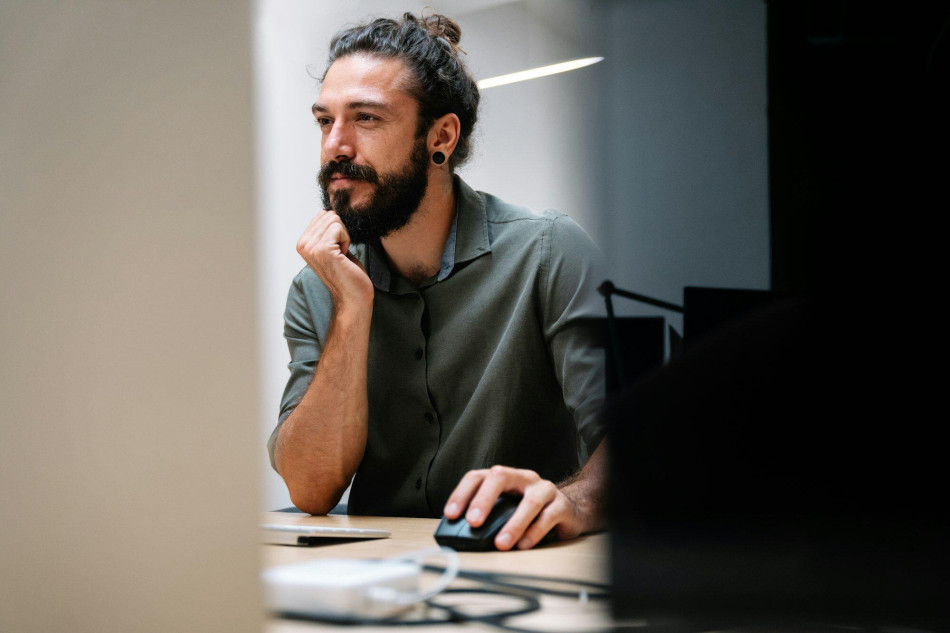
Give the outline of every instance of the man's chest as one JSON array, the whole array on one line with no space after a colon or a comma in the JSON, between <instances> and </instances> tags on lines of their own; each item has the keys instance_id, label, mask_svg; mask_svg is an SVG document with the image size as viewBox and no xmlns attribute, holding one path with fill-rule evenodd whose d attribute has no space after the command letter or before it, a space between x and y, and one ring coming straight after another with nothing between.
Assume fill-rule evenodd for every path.
<instances>
[{"instance_id":1,"label":"man's chest","mask_svg":"<svg viewBox=\"0 0 950 633\"><path fill-rule=\"evenodd\" d=\"M438 391L441 387L461 395L470 393L487 377L508 372L517 364L531 365L548 357L542 332L542 321L535 275L494 274L489 270L464 270L445 282L414 293L378 296L375 303L370 341L369 369L370 391L380 390L394 396L393 390L410 391L423 380L428 391ZM490 267L490 257L475 263Z\"/></svg>"}]
</instances>

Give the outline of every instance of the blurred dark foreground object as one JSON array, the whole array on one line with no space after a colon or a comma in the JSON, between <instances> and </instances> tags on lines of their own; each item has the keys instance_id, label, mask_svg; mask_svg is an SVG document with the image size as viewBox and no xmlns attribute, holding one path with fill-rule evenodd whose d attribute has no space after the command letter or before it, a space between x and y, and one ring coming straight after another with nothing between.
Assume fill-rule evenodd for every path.
<instances>
[{"instance_id":1,"label":"blurred dark foreground object","mask_svg":"<svg viewBox=\"0 0 950 633\"><path fill-rule=\"evenodd\" d=\"M620 618L683 617L714 626L812 621L861 626L868 623L931 627L946 626L950 588L950 523L947 519L946 454L941 424L936 421L924 369L907 366L912 355L859 327L846 337L828 325L828 314L841 314L842 306L816 298L783 299L734 321L691 346L684 356L645 378L610 408L612 557L616 615Z\"/></svg>"},{"instance_id":2,"label":"blurred dark foreground object","mask_svg":"<svg viewBox=\"0 0 950 633\"><path fill-rule=\"evenodd\" d=\"M696 631L750 626L815 628L841 626L885 631L895 627L950 630L950 558L944 400L948 351L944 300L946 245L945 217L950 80L950 3L921 1L768 0L769 168L772 290L790 297L751 312L687 345L684 355L635 383L610 408L612 556L616 615L621 618L686 619Z\"/></svg>"}]
</instances>

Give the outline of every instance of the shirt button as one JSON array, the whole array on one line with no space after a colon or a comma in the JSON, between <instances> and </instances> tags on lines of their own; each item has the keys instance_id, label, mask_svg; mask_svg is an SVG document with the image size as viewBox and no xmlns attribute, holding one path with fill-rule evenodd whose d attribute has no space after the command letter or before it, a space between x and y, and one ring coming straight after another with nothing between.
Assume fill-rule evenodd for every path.
<instances>
[{"instance_id":1,"label":"shirt button","mask_svg":"<svg viewBox=\"0 0 950 633\"><path fill-rule=\"evenodd\" d=\"M434 419L433 415L429 412L424 413L424 417L426 421L431 423Z\"/></svg>"},{"instance_id":2,"label":"shirt button","mask_svg":"<svg viewBox=\"0 0 950 633\"><path fill-rule=\"evenodd\" d=\"M415 483L415 489L418 490L421 488L422 484L422 482L421 477L417 479Z\"/></svg>"},{"instance_id":3,"label":"shirt button","mask_svg":"<svg viewBox=\"0 0 950 633\"><path fill-rule=\"evenodd\" d=\"M420 347L415 350L415 358L416 360L420 360L423 356L424 352L422 348Z\"/></svg>"}]
</instances>

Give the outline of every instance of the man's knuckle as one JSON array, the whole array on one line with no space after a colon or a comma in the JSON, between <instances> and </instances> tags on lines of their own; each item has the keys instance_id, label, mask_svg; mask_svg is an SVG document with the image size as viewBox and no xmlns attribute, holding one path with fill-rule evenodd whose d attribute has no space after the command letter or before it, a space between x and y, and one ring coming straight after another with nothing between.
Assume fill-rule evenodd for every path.
<instances>
[{"instance_id":1,"label":"man's knuckle","mask_svg":"<svg viewBox=\"0 0 950 633\"><path fill-rule=\"evenodd\" d=\"M532 470L525 469L521 469L519 472L523 477L529 481L535 482L542 480L539 474Z\"/></svg>"},{"instance_id":2,"label":"man's knuckle","mask_svg":"<svg viewBox=\"0 0 950 633\"><path fill-rule=\"evenodd\" d=\"M507 474L509 469L507 467L499 465L494 465L489 469L489 473L494 476L498 477L503 476Z\"/></svg>"},{"instance_id":3,"label":"man's knuckle","mask_svg":"<svg viewBox=\"0 0 950 633\"><path fill-rule=\"evenodd\" d=\"M563 496L558 496L548 505L547 511L551 517L558 517L567 514L571 509L570 505Z\"/></svg>"},{"instance_id":4,"label":"man's knuckle","mask_svg":"<svg viewBox=\"0 0 950 633\"><path fill-rule=\"evenodd\" d=\"M484 476L484 470L470 470L463 476L462 480L468 483L472 482L479 479Z\"/></svg>"},{"instance_id":5,"label":"man's knuckle","mask_svg":"<svg viewBox=\"0 0 950 633\"><path fill-rule=\"evenodd\" d=\"M532 507L539 508L543 506L546 499L546 496L542 490L533 487L526 490L523 499L526 502Z\"/></svg>"}]
</instances>

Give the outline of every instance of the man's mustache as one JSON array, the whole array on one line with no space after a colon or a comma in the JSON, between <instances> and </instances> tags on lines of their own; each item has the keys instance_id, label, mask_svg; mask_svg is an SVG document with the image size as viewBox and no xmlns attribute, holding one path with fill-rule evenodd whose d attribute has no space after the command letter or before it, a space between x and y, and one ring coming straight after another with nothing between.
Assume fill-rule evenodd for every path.
<instances>
[{"instance_id":1,"label":"man's mustache","mask_svg":"<svg viewBox=\"0 0 950 633\"><path fill-rule=\"evenodd\" d=\"M356 180L362 180L374 184L378 184L378 174L375 169L367 165L362 165L346 161L329 161L322 165L318 175L318 182L325 190L334 175Z\"/></svg>"}]
</instances>

